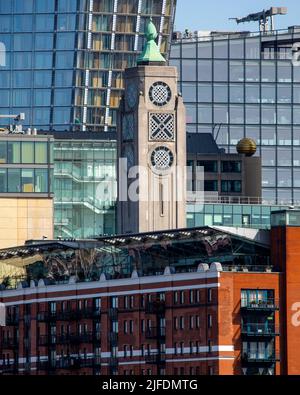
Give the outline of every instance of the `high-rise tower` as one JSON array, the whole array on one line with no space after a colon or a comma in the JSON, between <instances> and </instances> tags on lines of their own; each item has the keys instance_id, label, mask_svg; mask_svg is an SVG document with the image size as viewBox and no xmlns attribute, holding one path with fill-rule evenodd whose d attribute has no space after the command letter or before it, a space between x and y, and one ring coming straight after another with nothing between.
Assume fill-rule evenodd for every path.
<instances>
[{"instance_id":1,"label":"high-rise tower","mask_svg":"<svg viewBox=\"0 0 300 395\"><path fill-rule=\"evenodd\" d=\"M125 70L125 96L120 107L118 134L118 148L119 158L127 158L127 170L120 163L119 171L118 233L124 233L146 232L182 228L186 226L185 199L186 134L185 109L181 96L177 93L177 71L175 67L168 67L155 42L157 31L151 20L146 29L147 45L138 60L138 66ZM134 166L140 167L134 171ZM128 179L128 186L124 183Z\"/></svg>"}]
</instances>

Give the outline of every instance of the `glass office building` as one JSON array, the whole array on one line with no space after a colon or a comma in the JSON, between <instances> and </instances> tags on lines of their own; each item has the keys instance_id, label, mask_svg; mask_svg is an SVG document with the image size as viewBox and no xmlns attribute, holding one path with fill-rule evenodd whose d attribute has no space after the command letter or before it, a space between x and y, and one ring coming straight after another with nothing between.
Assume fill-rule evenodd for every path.
<instances>
[{"instance_id":1,"label":"glass office building","mask_svg":"<svg viewBox=\"0 0 300 395\"><path fill-rule=\"evenodd\" d=\"M90 238L95 236L116 234L115 222L115 204L117 192L116 175L116 141L94 138L96 135L91 136L87 133L77 133L72 140L73 133L61 133L61 137L54 142L54 227L55 237L70 238Z\"/></svg>"},{"instance_id":2,"label":"glass office building","mask_svg":"<svg viewBox=\"0 0 300 395\"><path fill-rule=\"evenodd\" d=\"M145 22L152 16L159 33L158 43L164 55L168 55L170 33L172 29L176 0L13 0L0 0L0 115L26 113L25 127L32 127L42 130L59 131L74 130L107 131L114 130L116 126L116 112L123 89L123 69L135 65L137 57L143 45ZM0 125L9 125L9 119L0 119Z\"/></svg>"},{"instance_id":3,"label":"glass office building","mask_svg":"<svg viewBox=\"0 0 300 395\"><path fill-rule=\"evenodd\" d=\"M258 145L257 155L262 156L262 193L264 200L271 204L300 203L300 67L292 63L292 45L300 40L300 27L292 27L285 31L276 31L265 34L244 32L228 34L208 32L207 36L174 39L171 49L171 64L178 67L180 79L179 88L182 93L187 109L188 131L196 133L209 132L213 133L219 146L229 152L235 152L238 141L246 136L254 139Z\"/></svg>"},{"instance_id":4,"label":"glass office building","mask_svg":"<svg viewBox=\"0 0 300 395\"><path fill-rule=\"evenodd\" d=\"M283 209L287 209L287 207L274 205L274 206L255 204L229 203L225 204L221 202L217 203L212 202L201 205L187 203L187 226L191 228L201 226L218 226L235 227L261 229L271 229L271 213Z\"/></svg>"}]
</instances>

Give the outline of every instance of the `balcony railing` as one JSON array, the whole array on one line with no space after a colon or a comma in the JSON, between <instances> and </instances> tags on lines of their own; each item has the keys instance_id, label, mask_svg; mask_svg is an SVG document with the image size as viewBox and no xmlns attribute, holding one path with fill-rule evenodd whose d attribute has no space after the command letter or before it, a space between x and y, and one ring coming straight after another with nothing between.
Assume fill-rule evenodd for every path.
<instances>
[{"instance_id":1,"label":"balcony railing","mask_svg":"<svg viewBox=\"0 0 300 395\"><path fill-rule=\"evenodd\" d=\"M44 312L38 313L37 318L37 320L42 322L55 321L76 321L82 319L95 319L100 318L102 312L98 309L88 308L86 309L79 310L75 309L62 311L50 312Z\"/></svg>"},{"instance_id":2,"label":"balcony railing","mask_svg":"<svg viewBox=\"0 0 300 395\"><path fill-rule=\"evenodd\" d=\"M1 340L0 341L0 348L3 350L11 350L18 349L19 347L19 342L17 338L5 338Z\"/></svg>"},{"instance_id":3,"label":"balcony railing","mask_svg":"<svg viewBox=\"0 0 300 395\"><path fill-rule=\"evenodd\" d=\"M16 364L7 364L3 365L0 365L0 374L17 374L18 370Z\"/></svg>"},{"instance_id":4,"label":"balcony railing","mask_svg":"<svg viewBox=\"0 0 300 395\"><path fill-rule=\"evenodd\" d=\"M13 315L7 315L6 318L6 326L18 326L19 324L19 316L17 315L11 316Z\"/></svg>"},{"instance_id":5,"label":"balcony railing","mask_svg":"<svg viewBox=\"0 0 300 395\"><path fill-rule=\"evenodd\" d=\"M40 370L50 371L53 370L75 370L83 368L93 368L101 366L101 357L85 357L87 358L79 357L65 357L55 361L37 361L37 369Z\"/></svg>"},{"instance_id":6,"label":"balcony railing","mask_svg":"<svg viewBox=\"0 0 300 395\"><path fill-rule=\"evenodd\" d=\"M262 364L266 364L273 363L280 361L280 357L279 354L273 353L250 352L242 355L242 359L244 363Z\"/></svg>"},{"instance_id":7,"label":"balcony railing","mask_svg":"<svg viewBox=\"0 0 300 395\"><path fill-rule=\"evenodd\" d=\"M39 337L38 342L39 346L49 346L59 344L59 345L72 344L73 344L96 343L101 341L101 336L99 332L87 332L83 333L76 333L68 334L50 335L41 336Z\"/></svg>"},{"instance_id":8,"label":"balcony railing","mask_svg":"<svg viewBox=\"0 0 300 395\"><path fill-rule=\"evenodd\" d=\"M246 336L253 337L264 337L277 336L280 334L279 329L279 327L272 324L266 323L268 324L261 323L263 324L253 323L243 324L241 331L242 334Z\"/></svg>"},{"instance_id":9,"label":"balcony railing","mask_svg":"<svg viewBox=\"0 0 300 395\"><path fill-rule=\"evenodd\" d=\"M164 363L165 365L166 359L165 353L156 353L154 354L147 355L146 354L145 359L146 364L159 365L163 365Z\"/></svg>"},{"instance_id":10,"label":"balcony railing","mask_svg":"<svg viewBox=\"0 0 300 395\"><path fill-rule=\"evenodd\" d=\"M145 335L146 339L164 339L166 335L166 331L165 327L151 327L147 329Z\"/></svg>"},{"instance_id":11,"label":"balcony railing","mask_svg":"<svg viewBox=\"0 0 300 395\"><path fill-rule=\"evenodd\" d=\"M252 300L253 301L247 300L243 300L242 298L241 305L241 309L247 310L251 310L260 311L258 310L265 311L272 311L279 310L279 302L276 300L272 299Z\"/></svg>"},{"instance_id":12,"label":"balcony railing","mask_svg":"<svg viewBox=\"0 0 300 395\"><path fill-rule=\"evenodd\" d=\"M118 333L112 332L109 335L109 341L111 346L117 346L118 344Z\"/></svg>"},{"instance_id":13,"label":"balcony railing","mask_svg":"<svg viewBox=\"0 0 300 395\"><path fill-rule=\"evenodd\" d=\"M118 358L114 357L113 357L109 359L109 365L111 368L115 368L118 367Z\"/></svg>"},{"instance_id":14,"label":"balcony railing","mask_svg":"<svg viewBox=\"0 0 300 395\"><path fill-rule=\"evenodd\" d=\"M109 316L110 319L113 320L117 320L118 318L118 309L116 308L110 308L108 312Z\"/></svg>"},{"instance_id":15,"label":"balcony railing","mask_svg":"<svg viewBox=\"0 0 300 395\"><path fill-rule=\"evenodd\" d=\"M166 306L165 305L165 301L159 300L155 301L153 301L146 303L145 309L145 313L149 314L164 315L165 313Z\"/></svg>"},{"instance_id":16,"label":"balcony railing","mask_svg":"<svg viewBox=\"0 0 300 395\"><path fill-rule=\"evenodd\" d=\"M56 321L57 319L57 313L55 312L45 311L47 312L39 312L37 315L37 321L42 322L47 322Z\"/></svg>"}]
</instances>

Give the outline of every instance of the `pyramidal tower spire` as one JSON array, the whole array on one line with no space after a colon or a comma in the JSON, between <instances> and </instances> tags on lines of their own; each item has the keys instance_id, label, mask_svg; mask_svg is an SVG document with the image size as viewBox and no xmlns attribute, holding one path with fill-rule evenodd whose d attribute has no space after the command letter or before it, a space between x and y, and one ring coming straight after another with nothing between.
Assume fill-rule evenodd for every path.
<instances>
[{"instance_id":1,"label":"pyramidal tower spire","mask_svg":"<svg viewBox=\"0 0 300 395\"><path fill-rule=\"evenodd\" d=\"M147 42L141 55L138 57L137 62L138 65L165 65L166 61L160 52L159 48L155 41L158 35L157 30L151 17L146 27L145 33Z\"/></svg>"}]
</instances>

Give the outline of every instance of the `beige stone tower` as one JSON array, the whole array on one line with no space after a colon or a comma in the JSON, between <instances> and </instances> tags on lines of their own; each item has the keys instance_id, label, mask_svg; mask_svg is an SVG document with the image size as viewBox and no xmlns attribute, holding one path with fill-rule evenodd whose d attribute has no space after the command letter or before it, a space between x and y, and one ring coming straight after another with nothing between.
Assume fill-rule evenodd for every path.
<instances>
[{"instance_id":1,"label":"beige stone tower","mask_svg":"<svg viewBox=\"0 0 300 395\"><path fill-rule=\"evenodd\" d=\"M154 41L157 35L155 27L151 20L147 28L147 45L142 55L138 60L138 66L125 70L125 95L120 106L118 128L118 157L127 159L127 171L119 162L118 219L118 234L137 233L184 228L186 224L186 176L185 172L186 160L186 124L185 109L182 98L177 91L177 68L167 66ZM139 166L139 173L136 178L131 178L135 175L132 166ZM135 191L139 193L136 199L132 195Z\"/></svg>"}]
</instances>

